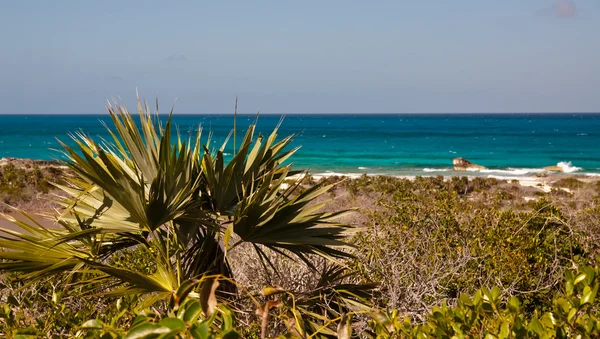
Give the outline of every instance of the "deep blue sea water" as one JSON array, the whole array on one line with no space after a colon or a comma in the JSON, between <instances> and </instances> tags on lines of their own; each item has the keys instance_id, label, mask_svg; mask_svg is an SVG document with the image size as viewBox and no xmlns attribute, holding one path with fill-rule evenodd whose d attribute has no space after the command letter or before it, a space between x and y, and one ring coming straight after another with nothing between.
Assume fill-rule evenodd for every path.
<instances>
[{"instance_id":1,"label":"deep blue sea water","mask_svg":"<svg viewBox=\"0 0 600 339\"><path fill-rule=\"evenodd\" d=\"M451 175L452 158L460 156L487 167L489 171L472 174L486 175L527 176L539 171L542 167L562 163L570 172L580 168L576 173L600 173L600 114L437 114L421 115L389 114L383 115L375 114L351 115L296 114L285 116L279 135L298 134L293 144L303 146L294 157L294 168L310 168L313 173L332 172L349 174L368 173L399 175ZM97 139L110 137L100 122L112 123L108 115L0 115L0 157L14 157L40 159L55 159L60 157L60 153L50 150L59 148L56 138L71 143L67 133L81 130ZM184 135L202 125L205 132L213 131L215 146L219 145L233 127L232 115L174 115L174 121ZM257 130L267 133L280 121L280 115L260 115ZM238 115L238 127L243 130L254 119L253 115ZM233 148L231 143L226 152L231 153Z\"/></svg>"}]
</instances>

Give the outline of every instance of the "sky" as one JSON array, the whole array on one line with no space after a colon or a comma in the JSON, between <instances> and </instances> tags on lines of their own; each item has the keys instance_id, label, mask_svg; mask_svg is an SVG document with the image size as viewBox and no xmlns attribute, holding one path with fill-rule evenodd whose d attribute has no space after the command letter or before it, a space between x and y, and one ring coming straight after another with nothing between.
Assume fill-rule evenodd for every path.
<instances>
[{"instance_id":1,"label":"sky","mask_svg":"<svg viewBox=\"0 0 600 339\"><path fill-rule=\"evenodd\" d=\"M292 113L585 112L600 112L600 0L513 0L493 1L471 0L406 0L200 1L84 1L2 0L0 6L0 114L81 113L104 113L106 100L114 98L129 106L135 104L136 90L150 102L157 97L164 112L174 106L176 113L231 113L238 95L240 112Z\"/></svg>"}]
</instances>

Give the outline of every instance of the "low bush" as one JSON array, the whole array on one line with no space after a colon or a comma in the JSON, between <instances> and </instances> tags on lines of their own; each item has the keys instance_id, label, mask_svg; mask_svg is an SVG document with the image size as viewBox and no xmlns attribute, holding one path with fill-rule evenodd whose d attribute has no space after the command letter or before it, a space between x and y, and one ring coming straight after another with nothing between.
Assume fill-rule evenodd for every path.
<instances>
[{"instance_id":1,"label":"low bush","mask_svg":"<svg viewBox=\"0 0 600 339\"><path fill-rule=\"evenodd\" d=\"M41 167L35 164L32 165L28 163L29 169L26 165L18 166L11 162L0 166L0 202L14 206L18 206L36 199L37 196L49 193L55 187L50 183L63 183L65 173L61 168L49 166L50 167ZM4 206L0 206L0 211L6 210Z\"/></svg>"},{"instance_id":2,"label":"low bush","mask_svg":"<svg viewBox=\"0 0 600 339\"><path fill-rule=\"evenodd\" d=\"M523 309L528 312L550 309L553 294L565 269L587 262L591 255L584 247L583 235L570 226L570 219L551 201L540 198L527 208L510 191L511 187L502 188L496 180L477 179L475 184L457 178L446 181L435 178L419 178L415 180L361 179L348 185L366 185L383 192L376 208L361 212L370 214L372 224L361 231L352 239L357 249L353 267L362 273L365 280L381 282L383 290L381 303L409 313L418 321L434 305L446 300L453 305L462 293L471 293L480 288L498 286L503 294L522 297ZM476 189L486 189L484 193L476 193ZM465 196L464 191L473 192Z\"/></svg>"},{"instance_id":3,"label":"low bush","mask_svg":"<svg viewBox=\"0 0 600 339\"><path fill-rule=\"evenodd\" d=\"M581 188L586 185L585 184L585 183L575 178L562 178L553 183L552 184L553 187L564 188L570 189L571 190Z\"/></svg>"},{"instance_id":4,"label":"low bush","mask_svg":"<svg viewBox=\"0 0 600 339\"><path fill-rule=\"evenodd\" d=\"M375 312L371 321L370 338L499 338L594 338L600 336L599 305L597 294L600 284L599 277L600 271L598 267L585 266L578 271L567 271L562 288L553 295L551 309L545 312L537 308L532 312L524 312L521 300L517 297L503 296L499 287L477 290L472 297L462 293L455 307L434 307L424 323L416 325L396 311L386 312Z\"/></svg>"},{"instance_id":5,"label":"low bush","mask_svg":"<svg viewBox=\"0 0 600 339\"><path fill-rule=\"evenodd\" d=\"M283 331L275 338L431 338L585 338L600 337L600 322L598 318L599 304L597 294L600 284L600 268L585 266L577 271L567 271L561 287L552 297L551 309L547 311L536 309L533 313L524 311L521 300L517 297L503 296L499 287L479 289L471 296L462 293L455 307L449 307L444 304L432 308L422 323L416 324L397 310L381 310L358 307L353 311L341 314L330 322L336 325L333 331L323 324L318 332L308 335L302 322L298 322L292 308ZM115 315L111 320L91 319L81 325L75 336L82 338L194 338L198 339L219 338L265 338L269 327L273 326L273 318L281 317L281 310L285 308L283 300L290 296L277 289L266 290L265 295L275 297L257 309L257 313L261 319L259 327L241 328L236 321L236 313L225 304L218 304L214 295L214 282L206 281L199 299L189 298L185 288L180 288L175 295L181 304L171 304L167 312L161 314L149 309L139 311L129 327L123 327L118 321L122 314ZM21 336L41 334L37 330L30 328L18 332ZM356 319L367 320L368 328L360 328Z\"/></svg>"}]
</instances>

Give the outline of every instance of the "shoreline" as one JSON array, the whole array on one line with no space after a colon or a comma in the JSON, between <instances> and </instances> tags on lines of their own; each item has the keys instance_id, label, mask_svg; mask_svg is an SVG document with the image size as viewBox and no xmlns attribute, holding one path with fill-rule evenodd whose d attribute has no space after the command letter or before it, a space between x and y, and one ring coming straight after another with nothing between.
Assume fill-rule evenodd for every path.
<instances>
[{"instance_id":1,"label":"shoreline","mask_svg":"<svg viewBox=\"0 0 600 339\"><path fill-rule=\"evenodd\" d=\"M600 176L589 176L584 173L554 173L523 176L500 176L472 171L446 171L442 173L426 173L422 175L394 175L375 173L342 173L330 171L313 173L303 172L288 177L281 188L286 190L293 182L301 181L302 185L309 186L324 180L333 179L341 181L345 180L358 180L369 177L373 178L382 177L414 181L417 177L426 178L437 178L442 177L444 181L450 181L454 177L466 177L470 181L477 179L495 179L504 187L519 187L517 194L526 202L535 201L545 194L556 193L577 194L578 188L573 188L596 183L600 188ZM29 198L21 201L17 200L8 204L33 215L39 215L53 210L57 207L49 203L49 197L59 191L53 190L42 192L31 185L23 188L29 192ZM68 171L64 171L66 167L59 162L53 161L12 158L0 158L0 173L8 165L12 165L16 168L30 173L38 168L47 174L60 170L61 175L69 175ZM5 205L0 211L15 217L18 213ZM0 217L0 228L12 229L13 225ZM52 227L52 222L44 218L40 217L38 221L47 227ZM2 186L0 186L0 193L4 193L10 197L10 191L2 192ZM365 192L358 194L366 198L369 194Z\"/></svg>"},{"instance_id":2,"label":"shoreline","mask_svg":"<svg viewBox=\"0 0 600 339\"><path fill-rule=\"evenodd\" d=\"M457 171L452 164L453 159L449 159L450 161L448 165L437 165L441 167L431 167L431 165L422 165L425 167L402 167L402 164L391 166L379 165L367 166L332 166L326 167L322 166L314 167L305 165L301 170L308 170L315 175L332 176L330 175L350 177L364 175L379 175L395 177L416 176L466 176L471 177L482 176L513 177L532 176L548 174L564 174L594 177L600 177L600 167L594 168L584 168L578 167L570 161L560 161L555 164L550 163L542 165L539 167L526 167L513 165L485 167L470 163L475 167L468 167ZM66 166L61 165L61 160L56 160L25 158L5 156L5 157L0 156L0 166L12 163L16 165L36 165L42 167L59 167L63 168ZM454 159L464 159L459 157Z\"/></svg>"},{"instance_id":3,"label":"shoreline","mask_svg":"<svg viewBox=\"0 0 600 339\"><path fill-rule=\"evenodd\" d=\"M456 177L466 177L470 180L477 178L491 178L499 180L512 181L517 181L523 186L531 187L540 183L545 184L552 183L564 178L574 178L586 182L592 182L600 180L600 173L588 172L578 170L571 172L550 171L543 168L513 168L509 167L505 169L496 168L457 170L451 167L445 168L423 168L419 173L418 169L403 171L399 170L394 172L367 172L365 167L359 167L360 172L340 172L329 170L324 170L312 171L309 167L308 174L316 181L331 177L340 177L352 179L356 179L364 176L372 177L379 176L392 177L398 179L404 179L413 180L417 177L437 177L441 176L445 179ZM69 169L56 160L39 160L26 158L2 157L0 160L0 168L10 164L18 168L28 170L32 169L36 167L41 169L50 168ZM288 177L293 181L303 176L307 173L303 173ZM401 173L406 171L406 175ZM303 172L307 169L301 169Z\"/></svg>"},{"instance_id":4,"label":"shoreline","mask_svg":"<svg viewBox=\"0 0 600 339\"><path fill-rule=\"evenodd\" d=\"M415 180L418 177L426 178L435 177L443 177L445 181L455 177L465 177L471 180L476 178L493 179L509 182L516 183L523 187L534 188L547 193L551 191L555 182L564 179L576 179L585 183L592 183L600 180L600 173L582 172L583 171L564 172L548 171L543 168L537 169L470 169L458 171L453 168L447 168L431 169L425 168L423 172L407 171L407 174L400 174L400 171L394 173L360 172L353 172L317 171L308 173L313 180L318 181L333 177L353 179L357 179L364 176L371 177L383 176L399 179ZM38 160L23 158L4 157L0 159L0 169L10 164L20 169L29 170L36 168L43 169L54 168L64 170L69 168L54 160ZM308 172L304 172L289 177L288 180L295 180L302 179ZM364 170L369 169L362 167L359 169Z\"/></svg>"},{"instance_id":5,"label":"shoreline","mask_svg":"<svg viewBox=\"0 0 600 339\"><path fill-rule=\"evenodd\" d=\"M590 175L587 173L543 173L540 175L532 175L522 176L514 175L510 176L496 175L485 173L478 174L472 171L450 171L445 174L430 173L420 174L408 174L404 175L380 173L346 173L327 171L325 172L309 172L310 176L317 180L330 177L343 177L352 179L356 179L365 176L371 177L380 176L391 177L399 179L407 179L412 180L418 177L428 178L429 177L437 177L441 176L445 178L460 177L466 177L470 179L479 178L493 179L511 181L511 180L526 181L534 181L538 182L547 181L555 181L566 178L575 178L584 181L596 181L600 180L600 175ZM306 174L296 174L290 178L297 178Z\"/></svg>"}]
</instances>

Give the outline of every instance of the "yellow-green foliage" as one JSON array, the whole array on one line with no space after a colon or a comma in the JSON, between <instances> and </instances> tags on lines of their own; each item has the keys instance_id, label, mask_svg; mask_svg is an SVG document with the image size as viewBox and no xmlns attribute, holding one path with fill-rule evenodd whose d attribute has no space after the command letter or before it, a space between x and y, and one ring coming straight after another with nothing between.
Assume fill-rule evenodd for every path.
<instances>
[{"instance_id":1,"label":"yellow-green foliage","mask_svg":"<svg viewBox=\"0 0 600 339\"><path fill-rule=\"evenodd\" d=\"M369 322L371 329L369 337L386 338L496 338L597 338L600 334L600 322L598 318L600 304L596 298L600 282L598 277L600 268L587 266L578 271L568 271L561 289L553 297L550 311L544 312L537 307L532 313L524 312L521 300L517 297L503 297L499 288L477 290L472 297L464 294L459 297L456 307L434 307L423 324L413 325L408 318L402 318L397 311L387 312L373 312L373 318Z\"/></svg>"},{"instance_id":2,"label":"yellow-green foliage","mask_svg":"<svg viewBox=\"0 0 600 339\"><path fill-rule=\"evenodd\" d=\"M334 265L350 257L347 235L354 228L339 221L348 211L322 212L327 201L318 201L333 185L317 184L299 193L300 182L284 187L283 182L295 173L285 161L298 149L290 147L293 136L278 139L278 126L267 136L255 134L256 121L248 127L239 148L231 160L225 161L226 140L219 149L214 149L210 137L204 140L200 131L192 138L185 140L171 123L171 115L163 126L147 105L139 104L139 120L122 106L108 107L114 126L110 131L113 140L96 141L82 133L74 134L72 147L63 143L65 163L72 175L59 188L62 195L55 203L65 208L55 215L54 227L46 228L25 212L20 213L21 219L2 214L16 230L0 229L0 272L20 274L19 278L30 284L51 281L60 291L73 292L79 296L102 295L141 299L140 307L152 307L163 313L168 300L174 301L167 309L174 312L181 301L175 293L186 286L191 286L187 293L196 297L205 291L196 289L200 280L218 276L222 278L217 295L221 300L233 303L252 295L235 281L236 275L232 268L234 253L246 246L264 267L273 266L271 253L293 257L315 271L322 259ZM342 278L328 281L309 297L294 299L291 303L308 325L313 318L330 317L319 310L335 315L348 308L346 298L357 304L369 304L356 296L362 285L346 287ZM21 172L10 166L4 178L12 186ZM11 321L4 330L13 331L21 323ZM329 308L332 302L338 305L333 313ZM351 295L342 293L340 289L354 291ZM303 300L310 300L305 308ZM10 309L6 317L12 319ZM373 288L364 284L366 290Z\"/></svg>"},{"instance_id":3,"label":"yellow-green foliage","mask_svg":"<svg viewBox=\"0 0 600 339\"><path fill-rule=\"evenodd\" d=\"M333 321L337 324L337 331L312 334L311 338L374 338L496 338L500 339L513 338L591 338L600 336L600 323L598 319L599 303L596 298L600 283L600 268L587 266L577 271L568 271L560 289L552 297L551 309L547 312L535 308L533 313L524 312L522 302L518 297L504 297L499 288L480 289L471 296L464 294L460 295L456 307L438 306L432 308L424 323L414 324L397 310L385 311L373 309L351 312L367 320L368 327L359 330L351 326L353 318L351 314L343 314ZM150 311L140 312L128 330L113 324L94 319L83 324L82 331L86 338L193 338L197 339L220 338L240 338L242 330L236 324L235 314L224 305L209 307L207 303L187 298L182 294L182 305L163 315ZM306 338L297 331L292 321L278 338ZM268 318L264 318L263 328L269 325ZM277 309L278 300L269 302Z\"/></svg>"},{"instance_id":4,"label":"yellow-green foliage","mask_svg":"<svg viewBox=\"0 0 600 339\"><path fill-rule=\"evenodd\" d=\"M354 242L357 247L355 265L369 281L381 281L385 291L383 303L414 312L416 317L431 305L446 299L453 301L462 293L472 293L481 287L498 286L506 293L523 296L524 309L529 310L550 308L551 295L565 268L584 261L585 254L577 236L569 226L562 212L549 201L542 199L524 210L516 208L525 204L513 201L511 192L498 186L498 181L481 179L471 180L456 178L446 181L436 178L418 178L414 181L383 178L362 178L349 184L383 193L376 207L371 211L372 225L355 236ZM482 191L475 196L464 193Z\"/></svg>"}]
</instances>

